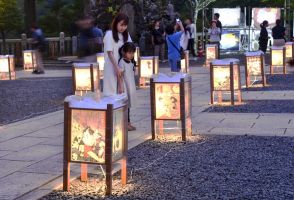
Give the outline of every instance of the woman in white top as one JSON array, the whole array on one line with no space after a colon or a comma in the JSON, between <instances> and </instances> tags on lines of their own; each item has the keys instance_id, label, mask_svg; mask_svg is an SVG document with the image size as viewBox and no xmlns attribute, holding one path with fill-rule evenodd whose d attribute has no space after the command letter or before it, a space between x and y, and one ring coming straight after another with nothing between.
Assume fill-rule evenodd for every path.
<instances>
[{"instance_id":1,"label":"woman in white top","mask_svg":"<svg viewBox=\"0 0 294 200\"><path fill-rule=\"evenodd\" d=\"M180 41L180 45L181 47L185 52L188 48L189 40L191 37L190 31L190 27L185 24L184 27L185 31L182 35Z\"/></svg>"},{"instance_id":2,"label":"woman in white top","mask_svg":"<svg viewBox=\"0 0 294 200\"><path fill-rule=\"evenodd\" d=\"M221 36L220 38L221 32L220 28L219 28L215 25L217 25L217 23L214 19L211 23L211 27L208 31L208 33L210 36L210 43L218 44L219 46L221 38Z\"/></svg>"},{"instance_id":3,"label":"woman in white top","mask_svg":"<svg viewBox=\"0 0 294 200\"><path fill-rule=\"evenodd\" d=\"M104 68L103 93L105 96L109 96L114 95L118 93L117 89L119 84L117 80L118 77L121 77L122 73L120 68L118 64L120 56L119 55L119 50L122 45L127 42L132 42L127 29L129 20L128 16L122 13L117 14L112 23L112 30L106 32L103 42L104 42L104 57L105 61Z\"/></svg>"}]
</instances>

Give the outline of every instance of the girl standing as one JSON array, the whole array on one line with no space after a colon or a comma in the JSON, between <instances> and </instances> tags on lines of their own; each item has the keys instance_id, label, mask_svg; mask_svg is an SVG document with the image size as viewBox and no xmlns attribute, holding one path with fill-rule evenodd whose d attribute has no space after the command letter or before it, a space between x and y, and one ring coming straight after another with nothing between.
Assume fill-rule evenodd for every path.
<instances>
[{"instance_id":1,"label":"girl standing","mask_svg":"<svg viewBox=\"0 0 294 200\"><path fill-rule=\"evenodd\" d=\"M118 13L113 20L111 30L106 32L103 42L104 42L104 60L105 58L104 73L103 94L106 96L114 95L118 93L117 88L122 86L118 84L118 79L122 73L118 63L119 59L119 50L122 45L127 42L132 42L129 34L127 29L129 21L128 16L122 13Z\"/></svg>"},{"instance_id":2,"label":"girl standing","mask_svg":"<svg viewBox=\"0 0 294 200\"><path fill-rule=\"evenodd\" d=\"M128 108L128 131L132 131L137 129L131 124L130 119L130 107L134 107L136 100L136 91L135 78L134 69L135 65L134 58L134 54L136 50L136 46L132 43L130 42L126 42L121 48L119 52L121 57L119 61L119 66L121 67L122 75L118 80L120 86L125 86L122 88L118 88L118 93L126 92L128 96L129 107Z\"/></svg>"}]
</instances>

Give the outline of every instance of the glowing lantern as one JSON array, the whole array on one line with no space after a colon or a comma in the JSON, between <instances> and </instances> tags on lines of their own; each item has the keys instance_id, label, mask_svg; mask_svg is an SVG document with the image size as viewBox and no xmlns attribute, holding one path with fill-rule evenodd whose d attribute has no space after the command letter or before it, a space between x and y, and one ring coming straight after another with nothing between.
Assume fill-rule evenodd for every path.
<instances>
[{"instance_id":1,"label":"glowing lantern","mask_svg":"<svg viewBox=\"0 0 294 200\"><path fill-rule=\"evenodd\" d=\"M104 57L104 53L98 53L96 54L97 58L97 62L99 65L100 74L101 78L103 77L104 67L105 62Z\"/></svg>"},{"instance_id":2,"label":"glowing lantern","mask_svg":"<svg viewBox=\"0 0 294 200\"><path fill-rule=\"evenodd\" d=\"M283 74L286 74L286 48L284 47L274 47L274 45L271 49L270 54L271 55L270 74L274 74L274 68L283 68Z\"/></svg>"},{"instance_id":3,"label":"glowing lantern","mask_svg":"<svg viewBox=\"0 0 294 200\"><path fill-rule=\"evenodd\" d=\"M87 181L87 164L105 165L106 171L106 194L110 196L112 189L112 172L114 163L121 162L121 170L122 184L125 185L127 181L127 174L126 169L128 142L127 131L127 97L124 95L119 95L112 97L105 97L97 102L93 97L88 97L70 96L65 99L64 108L64 154L63 177L63 190L69 191L70 187L70 163L81 163L81 181Z\"/></svg>"},{"instance_id":4,"label":"glowing lantern","mask_svg":"<svg viewBox=\"0 0 294 200\"><path fill-rule=\"evenodd\" d=\"M286 50L286 58L287 60L291 60L294 59L294 42L288 42L285 44Z\"/></svg>"},{"instance_id":5,"label":"glowing lantern","mask_svg":"<svg viewBox=\"0 0 294 200\"><path fill-rule=\"evenodd\" d=\"M136 47L136 50L134 55L134 59L137 65L138 65L140 57L140 48L138 47Z\"/></svg>"},{"instance_id":6,"label":"glowing lantern","mask_svg":"<svg viewBox=\"0 0 294 200\"><path fill-rule=\"evenodd\" d=\"M181 72L185 73L189 73L189 51L185 51L184 54L184 59L181 60Z\"/></svg>"},{"instance_id":7,"label":"glowing lantern","mask_svg":"<svg viewBox=\"0 0 294 200\"><path fill-rule=\"evenodd\" d=\"M214 104L214 96L216 91L218 94L218 103L223 103L223 92L230 92L230 102L233 106L235 103L235 95L237 94L238 98L238 102L241 103L242 99L241 94L241 84L240 71L239 60L237 59L222 59L224 60L219 60L213 61L210 65L210 70L211 92L211 104Z\"/></svg>"},{"instance_id":8,"label":"glowing lantern","mask_svg":"<svg viewBox=\"0 0 294 200\"><path fill-rule=\"evenodd\" d=\"M255 82L256 79L257 80L258 77L261 77L262 85L265 86L266 84L266 80L264 66L265 66L264 59L264 54L262 51L258 51L256 52L248 52L244 55L246 55L245 75L246 79L246 86L247 88L251 86L251 81L253 77Z\"/></svg>"},{"instance_id":9,"label":"glowing lantern","mask_svg":"<svg viewBox=\"0 0 294 200\"><path fill-rule=\"evenodd\" d=\"M145 86L146 84L150 80L151 76L158 73L159 61L158 56L151 56L147 57L140 57L139 62L138 68L139 74L139 82L140 86Z\"/></svg>"},{"instance_id":10,"label":"glowing lantern","mask_svg":"<svg viewBox=\"0 0 294 200\"><path fill-rule=\"evenodd\" d=\"M99 68L97 63L74 63L73 66L72 70L73 84L73 89L75 94L81 96L86 93L91 91L94 92L100 91L100 75Z\"/></svg>"},{"instance_id":11,"label":"glowing lantern","mask_svg":"<svg viewBox=\"0 0 294 200\"><path fill-rule=\"evenodd\" d=\"M207 67L211 64L209 63L215 60L218 59L219 59L218 45L216 44L207 44L206 47L206 65Z\"/></svg>"},{"instance_id":12,"label":"glowing lantern","mask_svg":"<svg viewBox=\"0 0 294 200\"><path fill-rule=\"evenodd\" d=\"M24 70L27 71L32 71L36 69L37 67L36 50L24 50L23 53L23 62Z\"/></svg>"},{"instance_id":13,"label":"glowing lantern","mask_svg":"<svg viewBox=\"0 0 294 200\"><path fill-rule=\"evenodd\" d=\"M13 55L9 55L3 56L4 55L0 56L0 80L14 80L16 79L15 66L14 56Z\"/></svg>"},{"instance_id":14,"label":"glowing lantern","mask_svg":"<svg viewBox=\"0 0 294 200\"><path fill-rule=\"evenodd\" d=\"M163 136L165 133L171 135L181 132L182 140L185 141L187 135L192 135L191 110L191 76L187 74L177 73L173 73L170 75L160 74L156 75L151 78L150 93L151 91L151 116L152 138L155 139L156 135Z\"/></svg>"}]
</instances>

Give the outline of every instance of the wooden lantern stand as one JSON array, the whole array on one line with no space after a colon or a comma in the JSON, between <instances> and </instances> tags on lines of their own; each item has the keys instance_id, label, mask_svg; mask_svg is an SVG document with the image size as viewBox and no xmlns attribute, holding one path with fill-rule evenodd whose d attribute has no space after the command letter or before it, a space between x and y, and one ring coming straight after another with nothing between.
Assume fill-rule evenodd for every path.
<instances>
[{"instance_id":1,"label":"wooden lantern stand","mask_svg":"<svg viewBox=\"0 0 294 200\"><path fill-rule=\"evenodd\" d=\"M285 75L287 72L286 57L286 48L284 47L272 47L270 51L270 73L271 75L276 74L280 74L278 73L274 73L274 69L275 67L278 68L282 67L283 69L283 74ZM273 60L273 51L283 51L283 61L282 65L275 65L274 61Z\"/></svg>"},{"instance_id":2,"label":"wooden lantern stand","mask_svg":"<svg viewBox=\"0 0 294 200\"><path fill-rule=\"evenodd\" d=\"M208 44L206 45L205 58L205 67L209 67L211 62L220 58L219 46L216 44ZM212 49L210 48L214 48L214 53L215 57L213 58L208 57L208 53L209 49Z\"/></svg>"},{"instance_id":3,"label":"wooden lantern stand","mask_svg":"<svg viewBox=\"0 0 294 200\"><path fill-rule=\"evenodd\" d=\"M1 56L0 59L5 59L7 62L7 69L3 70L3 69L1 66L0 75L0 80L15 80L16 78L15 68L15 64L14 55L8 55L4 56Z\"/></svg>"},{"instance_id":4,"label":"wooden lantern stand","mask_svg":"<svg viewBox=\"0 0 294 200\"><path fill-rule=\"evenodd\" d=\"M158 63L156 65L156 62L158 62L158 58L159 57L153 56L152 61L152 74L150 74L150 77L147 77L142 74L142 65L141 60L142 62L142 57L139 57L138 60L139 60L138 65L139 84L139 88L143 88L147 87L147 86L146 82L151 79L150 78L153 74L157 74L158 72Z\"/></svg>"}]
</instances>

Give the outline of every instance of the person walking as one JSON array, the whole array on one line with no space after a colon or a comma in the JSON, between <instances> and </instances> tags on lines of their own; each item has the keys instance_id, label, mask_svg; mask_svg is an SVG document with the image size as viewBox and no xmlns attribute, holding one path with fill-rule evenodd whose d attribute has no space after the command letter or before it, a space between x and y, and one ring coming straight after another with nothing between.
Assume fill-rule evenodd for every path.
<instances>
[{"instance_id":1,"label":"person walking","mask_svg":"<svg viewBox=\"0 0 294 200\"><path fill-rule=\"evenodd\" d=\"M188 47L191 34L190 33L190 27L187 26L187 24L182 25L184 26L184 32L181 37L180 41L180 45L181 47L184 51L188 50Z\"/></svg>"},{"instance_id":2,"label":"person walking","mask_svg":"<svg viewBox=\"0 0 294 200\"><path fill-rule=\"evenodd\" d=\"M189 43L188 41L188 46L187 50L189 50L193 57L196 57L195 49L194 47L196 35L196 26L190 18L185 21L185 24L187 24L187 28L189 29L190 34Z\"/></svg>"},{"instance_id":3,"label":"person walking","mask_svg":"<svg viewBox=\"0 0 294 200\"><path fill-rule=\"evenodd\" d=\"M181 37L184 32L184 28L181 21L177 21L176 24L169 24L166 28L167 40L168 52L168 59L170 67L172 72L179 72L181 68L180 64L181 58L180 41ZM178 27L180 27L180 31L178 32L176 32L176 31Z\"/></svg>"},{"instance_id":4,"label":"person walking","mask_svg":"<svg viewBox=\"0 0 294 200\"><path fill-rule=\"evenodd\" d=\"M261 29L259 40L259 50L263 51L265 54L267 50L268 38L268 33L267 29L268 25L268 21L264 20L266 21L262 21L264 22L260 25Z\"/></svg>"},{"instance_id":5,"label":"person walking","mask_svg":"<svg viewBox=\"0 0 294 200\"><path fill-rule=\"evenodd\" d=\"M282 20L278 19L276 21L276 25L277 26L273 27L272 31L273 41L273 46L284 46L286 41L285 37L285 33L286 29L281 25L281 21Z\"/></svg>"},{"instance_id":6,"label":"person walking","mask_svg":"<svg viewBox=\"0 0 294 200\"><path fill-rule=\"evenodd\" d=\"M36 69L31 73L38 74L43 74L45 73L44 68L43 60L42 55L46 48L45 38L43 33L41 29L35 24L34 23L31 27L32 37L32 44L33 48L36 52L36 64L37 62Z\"/></svg>"},{"instance_id":7,"label":"person walking","mask_svg":"<svg viewBox=\"0 0 294 200\"><path fill-rule=\"evenodd\" d=\"M132 40L127 29L129 21L128 16L122 13L118 13L113 20L111 30L107 31L103 40L104 46L104 53L105 65L104 64L103 94L106 96L110 96L118 93L117 87L122 87L118 81L122 74L121 69L119 66L119 50L124 43L128 42L132 42Z\"/></svg>"},{"instance_id":8,"label":"person walking","mask_svg":"<svg viewBox=\"0 0 294 200\"><path fill-rule=\"evenodd\" d=\"M154 24L154 27L151 34L152 35L151 40L152 38L152 44L154 48L154 55L159 57L159 59L161 62L165 62L165 32L163 28L161 28L160 24L160 20L156 20Z\"/></svg>"},{"instance_id":9,"label":"person walking","mask_svg":"<svg viewBox=\"0 0 294 200\"><path fill-rule=\"evenodd\" d=\"M219 21L220 15L219 13L215 13L213 17L213 20L216 21L216 27L220 29L220 37L221 39L222 29L222 24L220 20Z\"/></svg>"}]
</instances>

